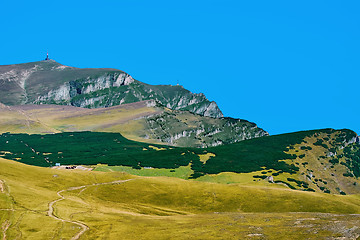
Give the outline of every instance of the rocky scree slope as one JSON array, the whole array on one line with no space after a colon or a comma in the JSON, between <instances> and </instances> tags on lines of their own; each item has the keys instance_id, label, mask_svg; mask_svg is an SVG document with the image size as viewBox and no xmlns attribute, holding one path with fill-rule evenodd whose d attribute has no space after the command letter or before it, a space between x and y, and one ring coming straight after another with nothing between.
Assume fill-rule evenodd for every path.
<instances>
[{"instance_id":1,"label":"rocky scree slope","mask_svg":"<svg viewBox=\"0 0 360 240\"><path fill-rule=\"evenodd\" d=\"M114 69L83 69L65 66L54 61L50 60L37 62L0 66L0 102L7 105L34 104L56 104L90 108L100 108L153 99L162 105L175 110L186 110L204 116L215 117L213 118L223 117L222 113L215 102L209 101L202 93L198 94L192 93L181 86L161 85L149 85L133 79L130 75L122 71Z\"/></svg>"}]
</instances>

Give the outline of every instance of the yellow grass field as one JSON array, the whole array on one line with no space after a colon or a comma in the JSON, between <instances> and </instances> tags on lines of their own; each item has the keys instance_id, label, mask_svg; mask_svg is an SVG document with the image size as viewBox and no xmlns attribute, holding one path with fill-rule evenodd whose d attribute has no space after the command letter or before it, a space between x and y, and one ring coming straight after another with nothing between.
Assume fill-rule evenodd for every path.
<instances>
[{"instance_id":1,"label":"yellow grass field","mask_svg":"<svg viewBox=\"0 0 360 240\"><path fill-rule=\"evenodd\" d=\"M43 134L48 133L56 133L65 131L91 131L114 132L118 132L130 139L135 140L139 140L151 143L160 143L153 139L145 139L138 136L144 133L143 117L154 115L162 112L162 109L154 107L148 107L145 102L134 103L106 108L95 109L79 108L70 106L48 105L31 105L16 107L0 106L0 133L10 132L13 133Z\"/></svg>"},{"instance_id":2,"label":"yellow grass field","mask_svg":"<svg viewBox=\"0 0 360 240\"><path fill-rule=\"evenodd\" d=\"M225 184L205 182L168 177L152 177L136 176L118 171L108 172L56 169L35 167L0 158L0 178L1 182L0 195L0 239L336 239L357 239L360 235L360 195L348 195L344 196L291 190L284 188L267 185Z\"/></svg>"}]
</instances>

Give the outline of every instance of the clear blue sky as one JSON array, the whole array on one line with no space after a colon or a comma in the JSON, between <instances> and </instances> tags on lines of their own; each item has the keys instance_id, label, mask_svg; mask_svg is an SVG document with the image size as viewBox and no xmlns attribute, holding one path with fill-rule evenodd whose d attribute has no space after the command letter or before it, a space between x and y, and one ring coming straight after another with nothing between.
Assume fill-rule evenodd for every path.
<instances>
[{"instance_id":1,"label":"clear blue sky","mask_svg":"<svg viewBox=\"0 0 360 240\"><path fill-rule=\"evenodd\" d=\"M213 0L151 1L123 0L83 1L14 1L0 1L0 65L42 60L49 49L50 57L63 64L78 67L106 67L117 68L129 73L138 80L151 84L176 84L177 80L186 88L194 92L203 92L209 99L217 102L224 115L251 121L273 134L320 128L349 128L360 134L360 1L334 1L330 0L316 1L243 1Z\"/></svg>"}]
</instances>

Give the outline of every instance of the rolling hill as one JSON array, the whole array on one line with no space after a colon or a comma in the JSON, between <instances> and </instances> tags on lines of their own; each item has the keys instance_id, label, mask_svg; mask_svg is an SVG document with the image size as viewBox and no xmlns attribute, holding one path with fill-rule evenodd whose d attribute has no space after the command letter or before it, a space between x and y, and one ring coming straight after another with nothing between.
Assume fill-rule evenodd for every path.
<instances>
[{"instance_id":1,"label":"rolling hill","mask_svg":"<svg viewBox=\"0 0 360 240\"><path fill-rule=\"evenodd\" d=\"M359 194L360 160L360 150L359 137L353 132L349 130L343 130L323 129L257 138L243 141L236 143L203 149L193 148L184 148L138 142L129 140L118 133L88 132L71 132L41 135L37 134L17 134L5 133L0 136L0 156L6 158L32 165L47 167L55 166L57 162L62 165L92 165L105 164L108 166L100 166L95 170L110 171L127 171L133 174L142 175L142 172L159 175L171 176L202 181L210 181L223 183L270 184L282 184L291 189L339 194Z\"/></svg>"},{"instance_id":2,"label":"rolling hill","mask_svg":"<svg viewBox=\"0 0 360 240\"><path fill-rule=\"evenodd\" d=\"M236 184L224 184L200 182L166 177L138 177L119 172L105 172L53 169L30 166L0 158L0 236L4 239L122 239L167 239L171 238L182 239L257 239L261 238L272 239L322 239L335 238L356 239L360 234L358 227L360 223L360 200L359 195L345 196L320 193L289 190L280 186L247 186Z\"/></svg>"}]
</instances>

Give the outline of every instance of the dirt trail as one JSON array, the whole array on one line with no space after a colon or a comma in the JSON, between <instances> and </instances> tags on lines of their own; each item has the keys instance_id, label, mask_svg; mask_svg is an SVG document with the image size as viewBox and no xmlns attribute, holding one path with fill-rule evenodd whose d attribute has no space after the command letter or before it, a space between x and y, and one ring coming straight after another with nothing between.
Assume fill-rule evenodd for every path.
<instances>
[{"instance_id":1,"label":"dirt trail","mask_svg":"<svg viewBox=\"0 0 360 240\"><path fill-rule=\"evenodd\" d=\"M2 240L6 240L6 232L10 225L10 222L8 220L4 220L6 221L2 224L2 232L3 236Z\"/></svg>"},{"instance_id":2,"label":"dirt trail","mask_svg":"<svg viewBox=\"0 0 360 240\"><path fill-rule=\"evenodd\" d=\"M49 130L49 132L54 133L59 132L58 130L49 126L44 123L39 119L35 116L33 116L26 111L18 107L12 107L6 106L8 110L12 111L13 112L17 112L17 113L25 118L24 120L26 121L25 124L28 129L31 130L31 124L34 123L38 123L38 124L43 126L46 130Z\"/></svg>"},{"instance_id":3,"label":"dirt trail","mask_svg":"<svg viewBox=\"0 0 360 240\"><path fill-rule=\"evenodd\" d=\"M11 225L11 224L10 220L5 220L1 226L1 230L2 234L3 235L2 240L6 240L7 238L7 237L6 233L9 228ZM10 189L8 185L6 188L6 184L5 181L0 179L0 192L5 194L10 197ZM0 211L10 211L14 212L15 210L12 203L11 204L10 208L8 208L0 209Z\"/></svg>"},{"instance_id":4,"label":"dirt trail","mask_svg":"<svg viewBox=\"0 0 360 240\"><path fill-rule=\"evenodd\" d=\"M4 193L5 189L3 180L0 180L0 192L3 193Z\"/></svg>"},{"instance_id":5,"label":"dirt trail","mask_svg":"<svg viewBox=\"0 0 360 240\"><path fill-rule=\"evenodd\" d=\"M76 240L80 238L89 228L86 224L76 221L74 221L63 219L54 215L54 204L65 199L65 198L61 193L65 192L66 191L71 191L85 188L91 186L105 185L118 184L126 182L131 180L133 179L129 179L127 180L118 180L110 182L104 183L97 183L88 185L84 185L75 187L72 187L58 191L57 194L60 198L49 203L49 208L47 212L48 216L60 221L65 222L71 223L77 225L81 227L81 231L77 233L73 238L72 236L72 240Z\"/></svg>"}]
</instances>

